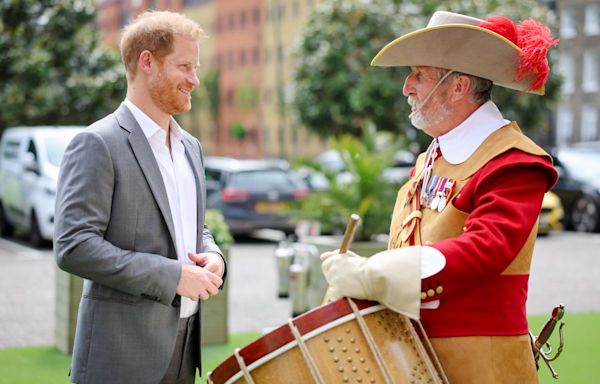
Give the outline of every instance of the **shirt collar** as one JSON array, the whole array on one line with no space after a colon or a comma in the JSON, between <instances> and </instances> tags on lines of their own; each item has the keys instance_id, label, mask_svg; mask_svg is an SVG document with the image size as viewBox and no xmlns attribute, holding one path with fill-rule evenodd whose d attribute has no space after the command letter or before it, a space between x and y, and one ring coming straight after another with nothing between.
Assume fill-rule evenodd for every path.
<instances>
[{"instance_id":1,"label":"shirt collar","mask_svg":"<svg viewBox=\"0 0 600 384\"><path fill-rule=\"evenodd\" d=\"M492 101L488 101L481 106L459 125L447 133L438 138L440 149L445 160L452 164L459 164L467 160L483 142L486 138L498 129L509 123L509 121L504 119L501 113L497 107Z\"/></svg>"},{"instance_id":2,"label":"shirt collar","mask_svg":"<svg viewBox=\"0 0 600 384\"><path fill-rule=\"evenodd\" d=\"M130 100L126 98L123 102L130 110L143 131L146 138L148 139L153 136L158 132L164 132L164 130L153 120ZM170 122L170 126L171 138L181 142L182 136L182 129L173 117L171 115Z\"/></svg>"}]
</instances>

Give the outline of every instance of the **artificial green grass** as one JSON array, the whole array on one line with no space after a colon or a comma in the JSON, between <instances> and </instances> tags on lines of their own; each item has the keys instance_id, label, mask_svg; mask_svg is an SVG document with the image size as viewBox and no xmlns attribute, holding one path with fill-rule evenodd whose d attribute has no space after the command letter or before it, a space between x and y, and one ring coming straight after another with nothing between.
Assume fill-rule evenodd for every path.
<instances>
[{"instance_id":1,"label":"artificial green grass","mask_svg":"<svg viewBox=\"0 0 600 384\"><path fill-rule=\"evenodd\" d=\"M564 330L566 343L562 356L553 364L559 375L558 380L553 380L544 363L540 361L540 384L581 384L596 383L600 374L600 313L585 313L571 314L567 312L564 319L566 323ZM56 384L69 383L68 376L70 361L70 356L62 353L52 347L35 347L33 348L11 348L0 350L0 384ZM245 346L261 335L256 332L231 335L229 344L203 346L204 366L203 370L204 376L221 362L232 354L235 348ZM530 325L533 331L537 334L547 316L530 316ZM558 332L556 331L552 339L554 345L558 346ZM205 383L205 377L197 382Z\"/></svg>"}]
</instances>

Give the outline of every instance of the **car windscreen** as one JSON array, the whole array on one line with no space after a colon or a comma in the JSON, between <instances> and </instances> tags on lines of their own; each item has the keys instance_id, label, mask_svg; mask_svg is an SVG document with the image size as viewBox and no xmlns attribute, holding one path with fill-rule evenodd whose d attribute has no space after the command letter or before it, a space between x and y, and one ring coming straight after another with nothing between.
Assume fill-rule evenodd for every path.
<instances>
[{"instance_id":1,"label":"car windscreen","mask_svg":"<svg viewBox=\"0 0 600 384\"><path fill-rule=\"evenodd\" d=\"M266 169L264 170L255 170L239 172L232 174L228 185L233 188L254 191L285 190L293 190L301 187L300 182L290 174L278 169Z\"/></svg>"},{"instance_id":2,"label":"car windscreen","mask_svg":"<svg viewBox=\"0 0 600 384\"><path fill-rule=\"evenodd\" d=\"M600 153L595 151L585 151L565 150L558 153L560 161L574 177L580 180L600 180Z\"/></svg>"},{"instance_id":3,"label":"car windscreen","mask_svg":"<svg viewBox=\"0 0 600 384\"><path fill-rule=\"evenodd\" d=\"M53 136L45 137L44 140L45 148L46 146L47 159L50 163L57 167L59 167L63 156L67 146L75 134L66 134L63 136Z\"/></svg>"}]
</instances>

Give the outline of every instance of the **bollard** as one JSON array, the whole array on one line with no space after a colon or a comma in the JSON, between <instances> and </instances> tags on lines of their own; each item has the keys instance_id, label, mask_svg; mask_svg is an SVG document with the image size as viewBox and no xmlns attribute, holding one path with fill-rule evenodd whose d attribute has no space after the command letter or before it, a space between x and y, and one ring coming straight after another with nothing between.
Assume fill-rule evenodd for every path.
<instances>
[{"instance_id":1,"label":"bollard","mask_svg":"<svg viewBox=\"0 0 600 384\"><path fill-rule=\"evenodd\" d=\"M292 264L289 268L290 293L292 304L292 316L295 317L303 313L307 310L306 296L307 276L307 266L300 264Z\"/></svg>"},{"instance_id":2,"label":"bollard","mask_svg":"<svg viewBox=\"0 0 600 384\"><path fill-rule=\"evenodd\" d=\"M289 269L293 259L294 255L294 249L287 243L280 243L278 247L275 249L274 254L276 261L278 281L278 298L287 298L289 295Z\"/></svg>"}]
</instances>

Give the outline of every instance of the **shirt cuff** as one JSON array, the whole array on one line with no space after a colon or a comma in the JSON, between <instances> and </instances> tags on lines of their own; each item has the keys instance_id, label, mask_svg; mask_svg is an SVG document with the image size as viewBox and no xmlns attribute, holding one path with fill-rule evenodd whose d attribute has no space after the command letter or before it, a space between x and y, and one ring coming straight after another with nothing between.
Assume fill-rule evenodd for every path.
<instances>
[{"instance_id":1,"label":"shirt cuff","mask_svg":"<svg viewBox=\"0 0 600 384\"><path fill-rule=\"evenodd\" d=\"M427 246L423 246L421 256L421 263L420 267L421 279L424 279L432 276L438 273L445 267L446 263L446 258L440 251L435 248Z\"/></svg>"}]
</instances>

